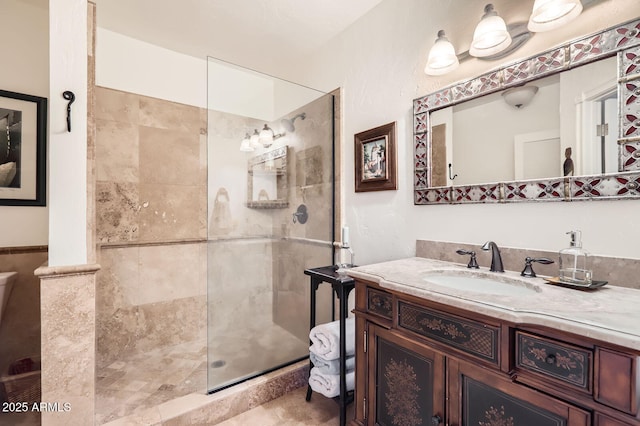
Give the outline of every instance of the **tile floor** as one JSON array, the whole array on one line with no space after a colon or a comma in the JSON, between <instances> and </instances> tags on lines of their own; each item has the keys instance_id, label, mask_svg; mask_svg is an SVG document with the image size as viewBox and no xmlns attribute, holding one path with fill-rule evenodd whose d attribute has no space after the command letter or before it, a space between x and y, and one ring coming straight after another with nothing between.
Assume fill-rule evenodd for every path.
<instances>
[{"instance_id":1,"label":"tile floor","mask_svg":"<svg viewBox=\"0 0 640 426\"><path fill-rule=\"evenodd\" d=\"M204 341L195 341L178 345L162 347L146 353L132 356L115 362L97 372L96 381L96 425L100 425L122 417L141 412L149 408L180 396L196 392L204 393L206 388L206 358L207 348Z\"/></svg>"},{"instance_id":2,"label":"tile floor","mask_svg":"<svg viewBox=\"0 0 640 426\"><path fill-rule=\"evenodd\" d=\"M205 394L208 388L232 383L239 377L250 376L291 361L292 356L300 357L308 354L308 342L300 340L284 329L273 324L267 327L263 323L260 329L244 330L241 337L236 333L212 333L216 339L208 348L204 340L157 348L142 354L137 354L117 361L96 372L96 425L102 425L123 417L141 413L160 404L191 393ZM0 426L33 426L41 424L38 415L0 414ZM318 394L311 405L301 407L311 407L317 404L320 408L328 405L337 414L337 403L328 399L329 404L323 403L324 397ZM296 406L284 399L285 413ZM327 417L317 413L313 419ZM218 367L207 369L209 363ZM296 413L288 416L295 420ZM306 404L303 396L299 400ZM206 380L209 373L209 386Z\"/></svg>"},{"instance_id":3,"label":"tile floor","mask_svg":"<svg viewBox=\"0 0 640 426\"><path fill-rule=\"evenodd\" d=\"M274 324L267 328L263 324L261 329L247 329L240 335L236 333L226 334L222 332L212 333L216 337L208 349L205 341L194 341L177 345L160 347L142 354L137 354L115 362L97 372L96 389L96 425L101 425L126 416L139 413L170 400L192 393L205 394L208 388L232 383L240 377L250 376L291 361L293 356L300 357L308 354L308 342L300 340L284 329ZM218 367L207 371L208 362ZM209 350L209 361L207 361L207 350Z\"/></svg>"},{"instance_id":4,"label":"tile floor","mask_svg":"<svg viewBox=\"0 0 640 426\"><path fill-rule=\"evenodd\" d=\"M327 398L320 394L314 393L310 401L305 401L307 387L305 386L276 399L222 422L217 426L299 426L303 425L316 426L339 426L339 406L334 400ZM349 404L347 412L347 421L354 418L353 405Z\"/></svg>"},{"instance_id":5,"label":"tile floor","mask_svg":"<svg viewBox=\"0 0 640 426\"><path fill-rule=\"evenodd\" d=\"M305 386L229 419L217 425L222 426L300 426L304 425L315 426L339 426L339 405L333 400L313 392L310 402L305 401L307 387ZM0 426L35 426L40 424L40 419L38 414L26 413L28 414L8 414L0 415ZM354 417L354 405L350 404L347 411L347 422ZM97 420L95 424L100 424Z\"/></svg>"}]
</instances>

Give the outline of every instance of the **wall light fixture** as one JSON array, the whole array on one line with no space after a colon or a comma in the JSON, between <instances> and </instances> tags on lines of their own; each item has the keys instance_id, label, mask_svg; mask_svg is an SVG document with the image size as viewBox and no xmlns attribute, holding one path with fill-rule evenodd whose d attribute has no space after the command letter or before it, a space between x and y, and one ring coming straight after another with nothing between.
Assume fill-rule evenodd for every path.
<instances>
[{"instance_id":1,"label":"wall light fixture","mask_svg":"<svg viewBox=\"0 0 640 426\"><path fill-rule=\"evenodd\" d=\"M497 14L492 4L487 4L484 10L484 14L475 29L471 46L469 50L469 54L476 57L486 57L500 52L507 48L511 43L511 37L507 29L505 21Z\"/></svg>"},{"instance_id":2,"label":"wall light fixture","mask_svg":"<svg viewBox=\"0 0 640 426\"><path fill-rule=\"evenodd\" d=\"M430 50L428 56L427 64L425 68L425 73L429 75L442 75L454 70L459 66L459 61L456 55L454 47L448 39L446 38L444 30L439 30L437 36L437 38L433 46Z\"/></svg>"},{"instance_id":3,"label":"wall light fixture","mask_svg":"<svg viewBox=\"0 0 640 426\"><path fill-rule=\"evenodd\" d=\"M443 30L438 31L438 36L428 55L427 63L424 70L426 74L435 76L445 74L456 69L460 63L472 56L484 60L493 60L500 59L510 54L528 41L535 32L547 31L561 26L576 18L583 10L582 0L535 0L534 6L528 22L518 22L507 25L503 19L496 12L492 4L487 4L484 9L484 14L475 29L473 38L469 50L456 55L454 47L445 35ZM587 6L596 0L583 0Z\"/></svg>"},{"instance_id":4,"label":"wall light fixture","mask_svg":"<svg viewBox=\"0 0 640 426\"><path fill-rule=\"evenodd\" d=\"M580 0L535 0L532 13L528 22L528 29L533 32L540 32L552 30L562 26L574 19L582 12L583 6Z\"/></svg>"}]
</instances>

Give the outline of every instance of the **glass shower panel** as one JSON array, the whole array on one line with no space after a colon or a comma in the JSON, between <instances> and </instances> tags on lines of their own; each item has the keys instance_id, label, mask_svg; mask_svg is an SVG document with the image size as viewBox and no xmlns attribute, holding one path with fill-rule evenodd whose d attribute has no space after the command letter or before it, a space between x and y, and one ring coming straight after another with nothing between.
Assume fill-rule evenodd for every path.
<instances>
[{"instance_id":1,"label":"glass shower panel","mask_svg":"<svg viewBox=\"0 0 640 426\"><path fill-rule=\"evenodd\" d=\"M208 388L211 392L308 357L308 349L310 282L303 269L332 264L334 201L334 115L333 96L221 61L208 58L208 236L207 240L208 344ZM318 322L329 321L332 301L331 290L322 288L318 293Z\"/></svg>"}]
</instances>

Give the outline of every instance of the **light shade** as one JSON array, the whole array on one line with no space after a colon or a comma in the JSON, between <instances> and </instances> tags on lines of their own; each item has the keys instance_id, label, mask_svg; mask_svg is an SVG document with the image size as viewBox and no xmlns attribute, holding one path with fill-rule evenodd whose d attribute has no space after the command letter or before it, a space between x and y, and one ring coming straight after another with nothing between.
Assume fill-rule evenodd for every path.
<instances>
[{"instance_id":1,"label":"light shade","mask_svg":"<svg viewBox=\"0 0 640 426\"><path fill-rule=\"evenodd\" d=\"M256 148L261 147L260 140L260 135L257 130L258 129L254 129L254 133L251 135L250 140L250 146L254 148Z\"/></svg>"},{"instance_id":2,"label":"light shade","mask_svg":"<svg viewBox=\"0 0 640 426\"><path fill-rule=\"evenodd\" d=\"M429 52L427 63L424 72L429 75L442 75L451 71L458 67L459 63L454 47L446 37L444 31L441 29L438 33L438 37Z\"/></svg>"},{"instance_id":3,"label":"light shade","mask_svg":"<svg viewBox=\"0 0 640 426\"><path fill-rule=\"evenodd\" d=\"M515 87L502 92L502 96L507 104L518 109L520 109L529 104L538 90L538 86L518 86L520 87Z\"/></svg>"},{"instance_id":4,"label":"light shade","mask_svg":"<svg viewBox=\"0 0 640 426\"><path fill-rule=\"evenodd\" d=\"M528 22L527 28L533 32L541 32L555 29L567 23L575 18L582 12L583 8L582 4L580 0L535 0L532 13Z\"/></svg>"},{"instance_id":5,"label":"light shade","mask_svg":"<svg viewBox=\"0 0 640 426\"><path fill-rule=\"evenodd\" d=\"M259 136L259 140L261 144L265 147L269 147L273 143L274 137L274 133L272 129L271 129L266 123L261 131L260 130Z\"/></svg>"},{"instance_id":6,"label":"light shade","mask_svg":"<svg viewBox=\"0 0 640 426\"><path fill-rule=\"evenodd\" d=\"M493 55L500 52L508 47L511 43L511 37L508 31L504 20L498 16L494 9L492 4L487 4L484 9L485 13L475 29L473 39L469 50L469 54L476 57L483 57Z\"/></svg>"},{"instance_id":7,"label":"light shade","mask_svg":"<svg viewBox=\"0 0 640 426\"><path fill-rule=\"evenodd\" d=\"M250 152L254 151L254 147L251 146L250 136L249 133L246 133L245 137L242 141L240 147L240 151L246 152Z\"/></svg>"}]
</instances>

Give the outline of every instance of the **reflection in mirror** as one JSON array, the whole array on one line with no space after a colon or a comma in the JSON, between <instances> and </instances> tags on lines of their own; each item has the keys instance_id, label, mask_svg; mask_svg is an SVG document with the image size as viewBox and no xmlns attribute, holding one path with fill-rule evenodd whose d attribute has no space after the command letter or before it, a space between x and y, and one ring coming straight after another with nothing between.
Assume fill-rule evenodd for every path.
<instances>
[{"instance_id":1,"label":"reflection in mirror","mask_svg":"<svg viewBox=\"0 0 640 426\"><path fill-rule=\"evenodd\" d=\"M461 185L528 179L541 179L573 175L586 175L618 172L617 128L616 58L612 57L527 83L524 87L537 88L529 103L508 105L503 91L494 93L433 112L431 116L432 130L432 182L434 186ZM450 163L451 174L445 173ZM607 127L609 132L598 132ZM567 173L563 170L566 162Z\"/></svg>"},{"instance_id":2,"label":"reflection in mirror","mask_svg":"<svg viewBox=\"0 0 640 426\"><path fill-rule=\"evenodd\" d=\"M287 145L265 153L249 160L248 165L248 193L247 207L254 208L283 208L288 206L288 188L287 165Z\"/></svg>"},{"instance_id":3,"label":"reflection in mirror","mask_svg":"<svg viewBox=\"0 0 640 426\"><path fill-rule=\"evenodd\" d=\"M455 84L414 100L414 204L422 204L629 199L640 198L640 20L636 19L568 43ZM532 98L511 100L505 94L523 87L531 87Z\"/></svg>"}]
</instances>

